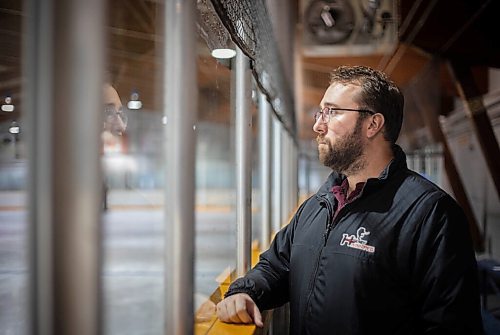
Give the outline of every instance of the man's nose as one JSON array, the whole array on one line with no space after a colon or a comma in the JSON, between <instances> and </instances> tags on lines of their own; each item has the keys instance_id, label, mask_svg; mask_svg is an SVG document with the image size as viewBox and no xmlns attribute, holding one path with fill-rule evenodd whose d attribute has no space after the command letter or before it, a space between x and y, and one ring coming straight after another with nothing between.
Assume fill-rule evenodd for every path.
<instances>
[{"instance_id":1,"label":"man's nose","mask_svg":"<svg viewBox=\"0 0 500 335\"><path fill-rule=\"evenodd\" d=\"M118 118L119 126L120 129L123 133L126 129L126 125L124 121L120 118Z\"/></svg>"},{"instance_id":2,"label":"man's nose","mask_svg":"<svg viewBox=\"0 0 500 335\"><path fill-rule=\"evenodd\" d=\"M118 115L114 120L113 124L116 131L123 132L126 130L126 125L123 121Z\"/></svg>"},{"instance_id":3,"label":"man's nose","mask_svg":"<svg viewBox=\"0 0 500 335\"><path fill-rule=\"evenodd\" d=\"M327 129L327 127L326 123L323 122L321 118L318 118L315 122L313 126L313 131L319 134L325 134Z\"/></svg>"}]
</instances>

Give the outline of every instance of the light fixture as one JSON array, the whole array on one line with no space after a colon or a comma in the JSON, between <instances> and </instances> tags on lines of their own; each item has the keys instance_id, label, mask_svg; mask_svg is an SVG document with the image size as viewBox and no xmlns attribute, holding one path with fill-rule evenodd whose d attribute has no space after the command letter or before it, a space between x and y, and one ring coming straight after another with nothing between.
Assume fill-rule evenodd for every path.
<instances>
[{"instance_id":1,"label":"light fixture","mask_svg":"<svg viewBox=\"0 0 500 335\"><path fill-rule=\"evenodd\" d=\"M4 102L5 103L1 105L1 110L4 112L13 112L15 108L13 104L12 105L12 100L10 96L6 96Z\"/></svg>"},{"instance_id":2,"label":"light fixture","mask_svg":"<svg viewBox=\"0 0 500 335\"><path fill-rule=\"evenodd\" d=\"M127 108L130 110L138 110L142 108L142 103L140 99L139 100L139 95L137 91L138 90L133 90L131 94L131 99L127 104Z\"/></svg>"},{"instance_id":3,"label":"light fixture","mask_svg":"<svg viewBox=\"0 0 500 335\"><path fill-rule=\"evenodd\" d=\"M235 57L236 53L237 52L233 49L227 48L219 48L212 50L211 54L212 56L213 57L219 59L229 59Z\"/></svg>"},{"instance_id":4,"label":"light fixture","mask_svg":"<svg viewBox=\"0 0 500 335\"><path fill-rule=\"evenodd\" d=\"M20 130L20 128L16 121L12 121L12 122L9 128L9 133L14 134L19 134Z\"/></svg>"}]
</instances>

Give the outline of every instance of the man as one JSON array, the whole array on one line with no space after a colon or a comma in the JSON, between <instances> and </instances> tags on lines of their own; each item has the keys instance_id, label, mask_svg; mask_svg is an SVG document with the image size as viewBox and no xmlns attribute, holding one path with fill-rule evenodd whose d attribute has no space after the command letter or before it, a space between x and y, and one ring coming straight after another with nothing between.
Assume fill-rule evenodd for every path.
<instances>
[{"instance_id":1,"label":"man","mask_svg":"<svg viewBox=\"0 0 500 335\"><path fill-rule=\"evenodd\" d=\"M303 203L290 223L277 234L269 250L262 254L260 261L246 276L235 281L230 287L225 299L217 305L217 315L223 322L263 324L260 310L273 308L290 301L291 334L482 334L475 259L465 217L460 208L450 196L429 181L407 168L405 155L395 143L401 130L404 99L399 89L381 73L366 67L339 67L333 72L331 83L321 102L321 111L315 115L314 131L318 134L317 138L320 161L334 171L318 192Z\"/></svg>"},{"instance_id":2,"label":"man","mask_svg":"<svg viewBox=\"0 0 500 335\"><path fill-rule=\"evenodd\" d=\"M127 119L125 114L123 110L122 104L119 96L115 88L108 83L105 83L103 89L104 111L104 135L110 136L111 135L117 136L121 136L126 129L127 123Z\"/></svg>"},{"instance_id":3,"label":"man","mask_svg":"<svg viewBox=\"0 0 500 335\"><path fill-rule=\"evenodd\" d=\"M121 137L126 130L127 122L127 117L123 109L120 97L115 88L108 83L105 83L103 87L103 100L104 104L103 115L103 130L101 134L101 137L103 145L103 152L105 153L111 151L117 151L121 150L122 142ZM103 205L103 210L108 210L108 184L107 186L106 176L104 179L102 193Z\"/></svg>"}]
</instances>

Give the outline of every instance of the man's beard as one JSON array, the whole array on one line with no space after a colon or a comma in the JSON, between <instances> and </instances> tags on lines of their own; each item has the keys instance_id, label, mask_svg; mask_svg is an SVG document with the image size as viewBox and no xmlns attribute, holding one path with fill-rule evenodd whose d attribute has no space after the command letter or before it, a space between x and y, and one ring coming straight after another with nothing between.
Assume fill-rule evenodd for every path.
<instances>
[{"instance_id":1,"label":"man's beard","mask_svg":"<svg viewBox=\"0 0 500 335\"><path fill-rule=\"evenodd\" d=\"M366 163L363 158L363 153L364 147L362 141L361 129L362 127L362 120L358 119L354 129L351 133L342 138L339 138L334 145L322 136L317 136L317 142L324 142L328 148L324 148L319 147L319 159L321 163L339 173L349 175L362 169L365 167Z\"/></svg>"}]
</instances>

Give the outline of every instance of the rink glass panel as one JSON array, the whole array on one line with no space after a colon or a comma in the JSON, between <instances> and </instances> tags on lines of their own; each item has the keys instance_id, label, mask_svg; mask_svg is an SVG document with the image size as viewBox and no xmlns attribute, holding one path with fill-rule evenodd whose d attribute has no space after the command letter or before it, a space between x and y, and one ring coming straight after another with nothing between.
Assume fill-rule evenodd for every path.
<instances>
[{"instance_id":1,"label":"rink glass panel","mask_svg":"<svg viewBox=\"0 0 500 335\"><path fill-rule=\"evenodd\" d=\"M220 60L211 56L212 36L218 33L214 31L208 31L208 37L199 37L197 46L198 64L198 121L196 125L196 185L195 195L196 199L195 232L195 268L194 307L197 312L197 321L202 321L210 317L213 310L213 305L210 301L210 296L217 290L219 285L236 268L236 213L235 208L236 202L235 137L234 112L231 101L232 77L230 68L231 60Z\"/></svg>"},{"instance_id":2,"label":"rink glass panel","mask_svg":"<svg viewBox=\"0 0 500 335\"><path fill-rule=\"evenodd\" d=\"M158 3L145 1L127 2L108 0L105 81L116 89L127 117L126 129L120 136L105 131L102 135L103 150L102 155L103 179L102 195L103 201L102 227L103 245L103 257L101 275L102 291L103 333L107 335L116 334L161 334L163 330L164 310L164 196L164 123L161 110L162 70L164 61L161 50L163 7ZM108 113L103 118L114 117Z\"/></svg>"},{"instance_id":3,"label":"rink glass panel","mask_svg":"<svg viewBox=\"0 0 500 335\"><path fill-rule=\"evenodd\" d=\"M0 161L0 334L24 334L28 332L29 308L29 278L28 274L29 252L28 178L28 169L29 157L26 149L27 137L27 127L24 119L26 114L23 108L24 97L21 93L22 73L22 45L23 41L21 32L24 21L22 1L12 1L1 4L2 10L0 14Z\"/></svg>"}]
</instances>

